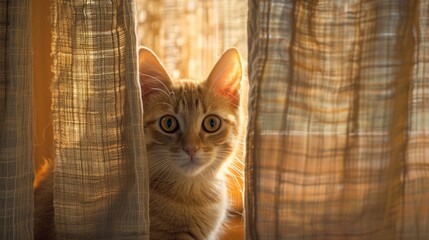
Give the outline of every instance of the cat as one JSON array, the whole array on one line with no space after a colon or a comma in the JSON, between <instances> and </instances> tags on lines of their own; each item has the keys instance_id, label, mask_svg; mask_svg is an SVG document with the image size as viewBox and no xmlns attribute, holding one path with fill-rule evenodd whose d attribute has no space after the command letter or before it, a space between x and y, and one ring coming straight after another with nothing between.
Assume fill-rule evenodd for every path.
<instances>
[{"instance_id":1,"label":"cat","mask_svg":"<svg viewBox=\"0 0 429 240\"><path fill-rule=\"evenodd\" d=\"M53 163L47 159L43 159L43 164L36 174L33 189L34 187L34 240L45 240L56 239L56 234L54 220L53 193Z\"/></svg>"},{"instance_id":2,"label":"cat","mask_svg":"<svg viewBox=\"0 0 429 240\"><path fill-rule=\"evenodd\" d=\"M240 141L242 121L240 103L240 89L242 77L241 57L237 49L231 48L222 55L205 81L179 80L173 81L156 55L150 50L146 48L139 48L139 69L144 111L144 124L149 171L150 187L150 239L182 239L217 239L228 208L227 191L224 168L241 145Z\"/></svg>"},{"instance_id":3,"label":"cat","mask_svg":"<svg viewBox=\"0 0 429 240\"><path fill-rule=\"evenodd\" d=\"M139 48L139 71L144 111L144 127L149 171L150 201L150 239L174 239L216 239L220 231L228 209L227 191L224 167L231 161L234 154L242 149L243 127L242 108L240 107L242 70L240 53L234 47L224 53L206 80L201 82L189 80L172 81L159 59L148 48ZM46 159L42 168L37 173L34 185L35 211L34 231L35 239L56 239L53 202L53 162Z\"/></svg>"}]
</instances>

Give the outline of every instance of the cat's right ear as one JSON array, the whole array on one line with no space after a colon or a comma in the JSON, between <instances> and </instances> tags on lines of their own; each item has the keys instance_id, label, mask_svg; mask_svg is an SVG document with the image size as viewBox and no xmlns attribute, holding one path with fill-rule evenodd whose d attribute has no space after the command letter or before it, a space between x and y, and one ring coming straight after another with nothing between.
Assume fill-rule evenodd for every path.
<instances>
[{"instance_id":1,"label":"cat's right ear","mask_svg":"<svg viewBox=\"0 0 429 240\"><path fill-rule=\"evenodd\" d=\"M170 91L172 83L171 79L166 70L158 58L150 49L143 47L139 48L139 78L141 86L143 99L147 99L151 95L160 91L167 93Z\"/></svg>"}]
</instances>

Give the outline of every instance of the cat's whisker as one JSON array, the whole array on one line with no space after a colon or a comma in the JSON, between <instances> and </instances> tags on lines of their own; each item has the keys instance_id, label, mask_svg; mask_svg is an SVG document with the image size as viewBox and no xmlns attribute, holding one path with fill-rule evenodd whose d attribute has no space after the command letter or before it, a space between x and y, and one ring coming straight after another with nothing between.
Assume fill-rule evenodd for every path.
<instances>
[{"instance_id":1,"label":"cat's whisker","mask_svg":"<svg viewBox=\"0 0 429 240\"><path fill-rule=\"evenodd\" d=\"M174 124L161 122L159 126L153 124L145 125L146 142L149 171L150 187L152 193L158 193L150 195L150 215L151 227L150 231L155 233L157 239L172 239L183 238L183 231L188 232L191 237L198 239L207 239L212 232L219 233L219 222L223 221L228 203L239 201L227 194L229 190L225 188L227 178L231 187L237 185L241 189L242 181L242 162L236 162L236 148L242 148L244 143L239 131L240 127L241 114L239 101L241 97L236 93L240 93L241 73L239 54L235 51L231 51L223 56L212 70L208 79L204 82L192 81L172 81L157 57L149 50L143 48L139 54L142 58L140 67L142 86L145 94L158 93L150 97L143 97L145 123L159 120L168 113L165 108L174 112L173 116L177 120ZM227 123L224 128L230 129L225 137L220 134L209 137L210 133L201 121L208 114L215 114L223 118ZM195 154L195 161L189 161L188 151L190 155L195 143L193 139L197 139L201 150ZM194 211L194 205L201 206L208 214L202 214ZM177 205L183 201L188 204L182 205L180 212ZM184 210L187 214L178 214ZM197 225L194 220L201 220Z\"/></svg>"},{"instance_id":2,"label":"cat's whisker","mask_svg":"<svg viewBox=\"0 0 429 240\"><path fill-rule=\"evenodd\" d=\"M230 177L234 180L234 184L235 183L237 188L240 189L241 194L242 192L242 187L243 183L240 183L237 179L236 177L232 176Z\"/></svg>"},{"instance_id":3,"label":"cat's whisker","mask_svg":"<svg viewBox=\"0 0 429 240\"><path fill-rule=\"evenodd\" d=\"M172 109L174 109L172 105L166 102L161 102L157 103L151 106L162 105L166 105L170 107Z\"/></svg>"},{"instance_id":4,"label":"cat's whisker","mask_svg":"<svg viewBox=\"0 0 429 240\"><path fill-rule=\"evenodd\" d=\"M211 165L210 164L209 169L211 172L213 176L215 173L215 168L214 170L215 166L214 168L215 165Z\"/></svg>"},{"instance_id":5,"label":"cat's whisker","mask_svg":"<svg viewBox=\"0 0 429 240\"><path fill-rule=\"evenodd\" d=\"M169 97L171 96L164 90L160 88L153 88L147 91L143 94L142 95L143 97L147 94L154 91L159 91L163 93Z\"/></svg>"},{"instance_id":6,"label":"cat's whisker","mask_svg":"<svg viewBox=\"0 0 429 240\"><path fill-rule=\"evenodd\" d=\"M235 174L239 174L242 173L242 166L244 165L236 166L234 164L230 164L228 167L228 169L232 170L232 172L233 170Z\"/></svg>"},{"instance_id":7,"label":"cat's whisker","mask_svg":"<svg viewBox=\"0 0 429 240\"><path fill-rule=\"evenodd\" d=\"M225 93L229 95L236 100L238 100L238 98L234 95L229 92L227 92ZM233 105L237 107L239 106L235 104L234 104Z\"/></svg>"},{"instance_id":8,"label":"cat's whisker","mask_svg":"<svg viewBox=\"0 0 429 240\"><path fill-rule=\"evenodd\" d=\"M163 168L157 168L159 169L154 169L154 171L152 171L151 176L151 178L155 178L154 177L158 179L160 179L160 176L159 175L163 176L161 175L164 174L165 169Z\"/></svg>"},{"instance_id":9,"label":"cat's whisker","mask_svg":"<svg viewBox=\"0 0 429 240\"><path fill-rule=\"evenodd\" d=\"M143 73L139 73L140 76L143 76L151 78L152 80L156 80L157 81L167 90L169 89L165 84L165 83L158 78L152 75Z\"/></svg>"},{"instance_id":10,"label":"cat's whisker","mask_svg":"<svg viewBox=\"0 0 429 240\"><path fill-rule=\"evenodd\" d=\"M169 165L168 162L169 158L167 156L163 155L149 155L148 158L151 158L156 157L157 161L154 163L150 163L151 167L156 167L162 165Z\"/></svg>"},{"instance_id":11,"label":"cat's whisker","mask_svg":"<svg viewBox=\"0 0 429 240\"><path fill-rule=\"evenodd\" d=\"M166 166L167 167L172 167L166 162L161 162L160 160L160 162L153 164L151 164L151 171L152 175L153 175L157 174L160 170L164 170ZM152 170L153 168L153 172Z\"/></svg>"},{"instance_id":12,"label":"cat's whisker","mask_svg":"<svg viewBox=\"0 0 429 240\"><path fill-rule=\"evenodd\" d=\"M166 179L170 179L171 171L167 171L169 172L167 176L166 175ZM164 192L166 185L167 184L164 184L162 190Z\"/></svg>"},{"instance_id":13,"label":"cat's whisker","mask_svg":"<svg viewBox=\"0 0 429 240\"><path fill-rule=\"evenodd\" d=\"M159 177L157 182L156 183L152 188L151 191L153 191L161 180L163 180L163 176L164 178L165 174L169 172L168 170L171 168L168 164L167 167L162 170L164 170L163 174Z\"/></svg>"}]
</instances>

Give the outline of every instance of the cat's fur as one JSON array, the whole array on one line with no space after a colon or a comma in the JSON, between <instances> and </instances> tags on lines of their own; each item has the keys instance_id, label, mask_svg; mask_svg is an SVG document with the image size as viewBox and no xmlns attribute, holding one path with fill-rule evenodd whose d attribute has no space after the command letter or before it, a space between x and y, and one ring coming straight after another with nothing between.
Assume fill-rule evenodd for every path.
<instances>
[{"instance_id":1,"label":"cat's fur","mask_svg":"<svg viewBox=\"0 0 429 240\"><path fill-rule=\"evenodd\" d=\"M54 220L53 195L53 165L51 161L44 159L44 164L38 171L35 178L34 187L34 228L34 232L35 240L45 240L56 239L56 234Z\"/></svg>"},{"instance_id":2,"label":"cat's fur","mask_svg":"<svg viewBox=\"0 0 429 240\"><path fill-rule=\"evenodd\" d=\"M157 57L149 49L141 48L139 53L140 65L140 80L142 87L144 110L145 133L150 177L150 239L216 239L220 230L221 224L225 217L227 208L227 191L223 168L226 163L240 145L240 85L242 74L239 52L235 49L230 49L224 53L206 80L201 82L185 80L172 81ZM207 133L203 127L203 119L211 113L221 118L221 127L216 133ZM165 133L160 126L160 119L167 114L173 116L178 120L179 128L175 133ZM188 153L189 148L198 150L193 153Z\"/></svg>"},{"instance_id":3,"label":"cat's fur","mask_svg":"<svg viewBox=\"0 0 429 240\"><path fill-rule=\"evenodd\" d=\"M227 210L227 191L223 167L240 147L242 124L240 108L241 62L237 49L231 49L225 52L206 80L201 82L186 80L172 81L157 57L149 49L141 48L139 52L139 67L144 107L144 117L146 144L150 177L150 238L167 240L172 239L216 239ZM35 239L56 239L53 203L53 164L48 160L36 176L35 189ZM179 129L173 133L164 133L160 127L159 119L168 113L179 120ZM221 119L220 129L214 133L206 133L202 127L203 118L213 113Z\"/></svg>"}]
</instances>

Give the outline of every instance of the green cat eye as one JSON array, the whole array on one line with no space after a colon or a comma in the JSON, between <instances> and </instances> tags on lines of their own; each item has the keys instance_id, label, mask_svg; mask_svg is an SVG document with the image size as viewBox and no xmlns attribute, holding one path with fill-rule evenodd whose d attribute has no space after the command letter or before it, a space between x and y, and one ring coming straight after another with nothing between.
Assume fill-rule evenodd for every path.
<instances>
[{"instance_id":1,"label":"green cat eye","mask_svg":"<svg viewBox=\"0 0 429 240\"><path fill-rule=\"evenodd\" d=\"M176 118L170 115L164 115L160 120L160 126L163 131L167 133L172 133L178 130L179 126L178 122Z\"/></svg>"},{"instance_id":2,"label":"green cat eye","mask_svg":"<svg viewBox=\"0 0 429 240\"><path fill-rule=\"evenodd\" d=\"M214 115L208 115L203 121L203 122L202 126L205 131L209 133L213 133L219 130L221 125L221 120L218 116Z\"/></svg>"}]
</instances>

